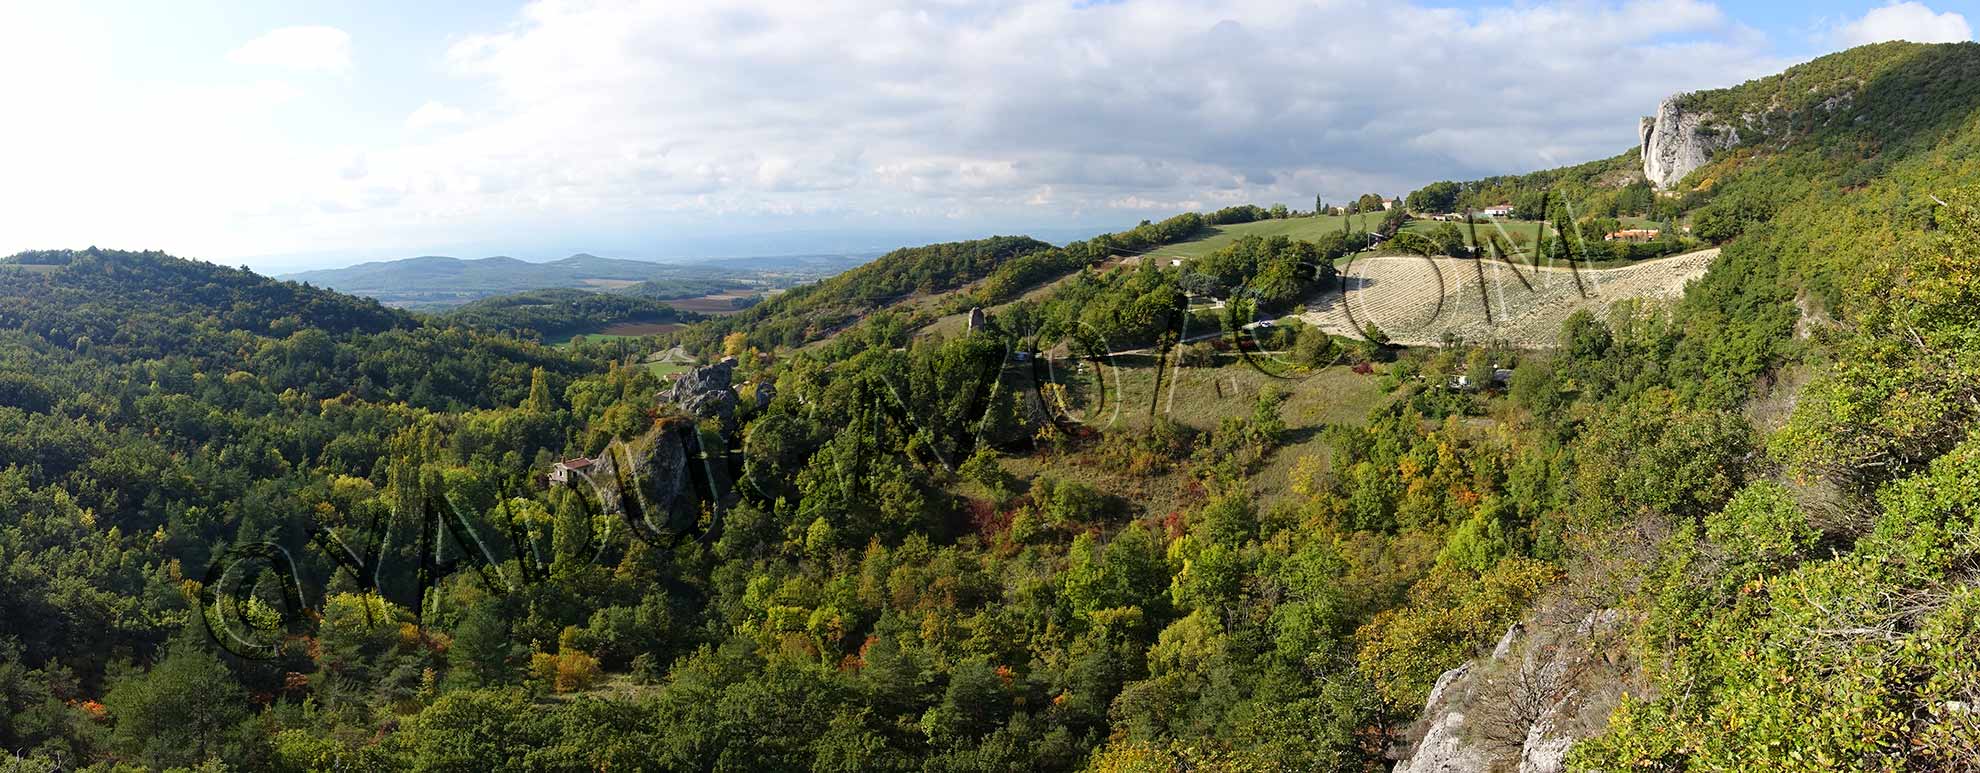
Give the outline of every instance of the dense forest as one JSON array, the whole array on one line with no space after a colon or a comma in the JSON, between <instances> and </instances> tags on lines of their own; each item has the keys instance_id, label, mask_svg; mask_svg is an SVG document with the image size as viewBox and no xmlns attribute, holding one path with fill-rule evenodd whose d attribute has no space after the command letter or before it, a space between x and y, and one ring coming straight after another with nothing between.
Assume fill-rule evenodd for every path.
<instances>
[{"instance_id":1,"label":"dense forest","mask_svg":"<svg viewBox=\"0 0 1980 773\"><path fill-rule=\"evenodd\" d=\"M1781 136L1726 151L1671 191L1642 198L1632 156L1533 175L1463 182L1410 197L1437 209L1502 198L1556 210L1558 246L1598 219L1649 215L1689 224L1723 254L1681 300L1574 315L1545 352L1474 341L1408 350L1298 327L1245 324L1338 283L1337 261L1373 246L1366 232L1308 241L1248 238L1182 266L1137 258L1215 225L1271 215L1260 208L1181 216L1063 246L1013 236L919 247L648 342L717 363L670 382L616 354L542 347L526 303L424 318L328 291L156 253L38 251L0 260L0 738L6 770L1385 770L1443 674L1493 650L1510 628L1608 616L1621 628L1578 691L1602 681L1623 695L1566 758L1586 770L1960 770L1980 759L1980 424L1980 45L1881 44L1696 99L1722 116L1779 104ZM1518 747L1537 724L1526 682L1488 680L1474 716L1482 741ZM1091 419L1129 396L1106 373L1158 378L1123 423ZM1398 238L1384 249L1455 255L1465 247ZM937 317L990 308L980 325L935 331ZM596 461L567 486L546 477L577 456ZM1200 374L1175 410L1148 398Z\"/></svg>"}]
</instances>

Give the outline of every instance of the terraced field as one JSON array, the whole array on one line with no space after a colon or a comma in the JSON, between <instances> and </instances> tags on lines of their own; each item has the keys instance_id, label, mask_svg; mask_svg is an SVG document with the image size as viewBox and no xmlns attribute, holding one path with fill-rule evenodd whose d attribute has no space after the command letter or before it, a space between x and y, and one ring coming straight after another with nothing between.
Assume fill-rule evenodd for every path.
<instances>
[{"instance_id":1,"label":"terraced field","mask_svg":"<svg viewBox=\"0 0 1980 773\"><path fill-rule=\"evenodd\" d=\"M1355 323L1373 323L1398 344L1433 345L1449 334L1471 341L1502 340L1517 346L1534 348L1554 345L1561 323L1576 310L1586 308L1601 314L1618 301L1634 298L1667 299L1679 297L1688 282L1703 275L1720 252L1710 249L1618 268L1596 269L1520 265L1515 267L1500 262L1406 256L1363 257L1346 266L1344 276L1345 293L1336 290L1311 304L1301 319L1339 335L1355 336Z\"/></svg>"}]
</instances>

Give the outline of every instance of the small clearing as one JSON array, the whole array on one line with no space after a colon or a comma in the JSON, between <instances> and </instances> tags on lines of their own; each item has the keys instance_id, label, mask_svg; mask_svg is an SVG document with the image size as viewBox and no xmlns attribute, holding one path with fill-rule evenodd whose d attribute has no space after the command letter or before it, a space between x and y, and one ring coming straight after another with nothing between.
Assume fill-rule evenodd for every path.
<instances>
[{"instance_id":1,"label":"small clearing","mask_svg":"<svg viewBox=\"0 0 1980 773\"><path fill-rule=\"evenodd\" d=\"M757 291L731 291L722 293L662 301L675 309L717 316L736 313L748 307L745 301L758 295Z\"/></svg>"}]
</instances>

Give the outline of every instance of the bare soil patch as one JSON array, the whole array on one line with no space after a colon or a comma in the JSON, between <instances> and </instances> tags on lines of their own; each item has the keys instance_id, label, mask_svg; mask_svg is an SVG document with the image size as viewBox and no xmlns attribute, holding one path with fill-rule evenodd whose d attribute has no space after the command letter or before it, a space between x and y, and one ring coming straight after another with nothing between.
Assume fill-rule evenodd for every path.
<instances>
[{"instance_id":1,"label":"bare soil patch","mask_svg":"<svg viewBox=\"0 0 1980 773\"><path fill-rule=\"evenodd\" d=\"M667 305L681 310L713 315L720 315L736 313L744 308L736 305L738 301L752 297L757 294L753 292L726 292L724 293L664 301Z\"/></svg>"}]
</instances>

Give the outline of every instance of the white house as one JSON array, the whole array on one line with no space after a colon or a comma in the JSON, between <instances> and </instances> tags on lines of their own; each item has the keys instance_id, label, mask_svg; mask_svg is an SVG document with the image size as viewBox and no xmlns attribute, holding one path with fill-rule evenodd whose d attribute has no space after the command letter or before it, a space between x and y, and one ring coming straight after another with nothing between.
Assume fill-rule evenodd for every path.
<instances>
[{"instance_id":1,"label":"white house","mask_svg":"<svg viewBox=\"0 0 1980 773\"><path fill-rule=\"evenodd\" d=\"M1498 218L1502 218L1511 216L1514 208L1509 204L1499 204L1484 209L1481 214L1487 217Z\"/></svg>"},{"instance_id":2,"label":"white house","mask_svg":"<svg viewBox=\"0 0 1980 773\"><path fill-rule=\"evenodd\" d=\"M552 484L567 485L576 477L583 477L584 473L596 462L592 459L583 457L561 461L555 464L547 477Z\"/></svg>"}]
</instances>

